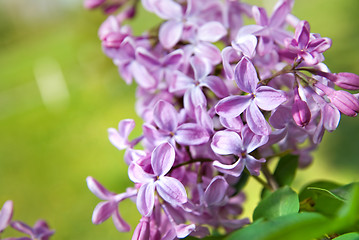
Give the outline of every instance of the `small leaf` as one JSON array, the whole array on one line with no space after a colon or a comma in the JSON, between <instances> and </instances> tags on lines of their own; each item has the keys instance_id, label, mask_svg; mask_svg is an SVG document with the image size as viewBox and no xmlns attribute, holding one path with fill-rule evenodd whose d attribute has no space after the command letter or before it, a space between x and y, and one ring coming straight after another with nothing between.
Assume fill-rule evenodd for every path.
<instances>
[{"instance_id":1,"label":"small leaf","mask_svg":"<svg viewBox=\"0 0 359 240\"><path fill-rule=\"evenodd\" d=\"M308 190L308 187L315 187L330 190L337 188L341 186L340 184L329 181L316 181L305 186L300 192L299 197L300 201L303 201L304 199L311 198L315 197L315 193L312 191Z\"/></svg>"},{"instance_id":2,"label":"small leaf","mask_svg":"<svg viewBox=\"0 0 359 240\"><path fill-rule=\"evenodd\" d=\"M254 211L253 216L253 220L256 220L262 217L268 219L274 218L279 216L283 216L292 213L298 213L299 209L299 199L297 193L287 186L285 186L272 193L261 201L258 205Z\"/></svg>"},{"instance_id":3,"label":"small leaf","mask_svg":"<svg viewBox=\"0 0 359 240\"><path fill-rule=\"evenodd\" d=\"M326 189L314 187L308 187L307 189L309 190L316 191L320 194L323 194L329 197L331 197L337 200L345 202L344 201L346 200L340 197L341 196L336 195L332 192Z\"/></svg>"},{"instance_id":4,"label":"small leaf","mask_svg":"<svg viewBox=\"0 0 359 240\"><path fill-rule=\"evenodd\" d=\"M273 176L280 187L286 185L290 186L293 182L298 165L298 155L294 155L288 154L281 158L280 159L278 163L274 173Z\"/></svg>"}]
</instances>

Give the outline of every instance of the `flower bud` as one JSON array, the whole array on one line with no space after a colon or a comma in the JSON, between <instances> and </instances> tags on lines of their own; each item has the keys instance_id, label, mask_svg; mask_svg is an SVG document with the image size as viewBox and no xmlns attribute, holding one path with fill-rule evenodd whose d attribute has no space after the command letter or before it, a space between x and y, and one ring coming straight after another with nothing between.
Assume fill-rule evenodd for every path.
<instances>
[{"instance_id":1,"label":"flower bud","mask_svg":"<svg viewBox=\"0 0 359 240\"><path fill-rule=\"evenodd\" d=\"M309 108L306 102L301 99L298 92L298 91L297 87L294 91L294 103L292 107L292 115L294 120L298 126L303 127L307 125L310 122L311 118L311 113Z\"/></svg>"},{"instance_id":2,"label":"flower bud","mask_svg":"<svg viewBox=\"0 0 359 240\"><path fill-rule=\"evenodd\" d=\"M0 212L0 233L8 226L12 218L13 212L13 202L10 200L9 200L5 202Z\"/></svg>"},{"instance_id":3,"label":"flower bud","mask_svg":"<svg viewBox=\"0 0 359 240\"><path fill-rule=\"evenodd\" d=\"M353 73L346 72L334 73L329 73L320 71L316 71L316 74L326 78L328 79L338 86L344 89L351 90L359 90L359 76Z\"/></svg>"}]
</instances>

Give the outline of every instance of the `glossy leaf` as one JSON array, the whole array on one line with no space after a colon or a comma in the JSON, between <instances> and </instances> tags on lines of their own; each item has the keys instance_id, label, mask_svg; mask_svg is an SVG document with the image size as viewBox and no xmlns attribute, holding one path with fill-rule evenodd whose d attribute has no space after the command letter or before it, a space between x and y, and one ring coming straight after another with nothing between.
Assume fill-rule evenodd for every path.
<instances>
[{"instance_id":1,"label":"glossy leaf","mask_svg":"<svg viewBox=\"0 0 359 240\"><path fill-rule=\"evenodd\" d=\"M276 217L281 216L287 215L293 213L298 213L299 209L299 199L297 193L287 186L279 189L263 199L258 205L254 211L253 216L253 220L256 220L260 218L271 219Z\"/></svg>"}]
</instances>

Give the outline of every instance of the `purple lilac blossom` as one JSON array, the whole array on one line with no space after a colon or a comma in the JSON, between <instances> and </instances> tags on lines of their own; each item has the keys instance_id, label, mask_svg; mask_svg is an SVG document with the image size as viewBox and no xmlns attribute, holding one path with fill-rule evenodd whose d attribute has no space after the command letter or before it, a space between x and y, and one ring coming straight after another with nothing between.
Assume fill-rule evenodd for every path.
<instances>
[{"instance_id":1,"label":"purple lilac blossom","mask_svg":"<svg viewBox=\"0 0 359 240\"><path fill-rule=\"evenodd\" d=\"M121 120L117 129L109 128L109 138L112 144L120 150L126 149L124 160L129 165L128 174L135 186L120 194L111 193L90 176L87 180L90 190L103 201L96 206L93 215L93 223L98 224L112 216L118 231L129 231L129 225L123 221L118 212L118 203L126 198L134 200L142 216L133 235L133 239L170 240L188 236L203 237L209 235L211 228L222 228L228 233L249 223L249 219L239 219L245 197L244 192L236 192L233 187L238 183L245 168L254 176L260 175L262 163L268 164L266 160L274 155L289 152L299 156L299 167L307 167L312 160L311 152L316 149L325 132L335 130L339 123L341 113L355 117L359 111L358 95L342 90L335 90L334 85L349 90L359 90L359 76L352 73L332 73L323 62L323 54L331 45L331 40L310 32L309 23L291 14L294 0L278 0L271 15L259 6L230 0L155 0L129 1L104 1L86 0L85 5L89 8L101 7L107 13L117 9L119 13L108 18L100 28L99 33L104 53L112 59L126 83L130 84L134 78L138 86L136 92L136 112L144 121L142 126L143 134L129 141L129 136L135 127L135 122L130 119ZM136 36L124 21L133 17L140 2L146 10L155 14L163 21L146 33ZM244 25L243 16L253 19L256 24ZM288 24L294 28L294 32L287 29ZM303 142L309 143L303 148Z\"/></svg>"}]
</instances>

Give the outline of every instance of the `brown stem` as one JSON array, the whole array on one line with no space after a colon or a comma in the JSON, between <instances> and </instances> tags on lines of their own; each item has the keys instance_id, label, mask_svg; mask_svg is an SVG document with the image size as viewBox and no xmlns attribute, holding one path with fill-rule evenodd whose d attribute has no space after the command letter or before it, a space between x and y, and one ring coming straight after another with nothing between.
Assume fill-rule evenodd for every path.
<instances>
[{"instance_id":1,"label":"brown stem","mask_svg":"<svg viewBox=\"0 0 359 240\"><path fill-rule=\"evenodd\" d=\"M265 163L262 167L261 171L262 171L264 175L267 180L269 186L272 191L276 191L279 187L278 183L276 181L268 168L268 167Z\"/></svg>"},{"instance_id":2,"label":"brown stem","mask_svg":"<svg viewBox=\"0 0 359 240\"><path fill-rule=\"evenodd\" d=\"M169 172L169 173L175 169L180 167L188 165L194 163L201 162L201 163L205 162L209 162L213 161L209 159L204 159L198 158L200 159L191 159L191 160L180 163L172 167L170 171Z\"/></svg>"}]
</instances>

